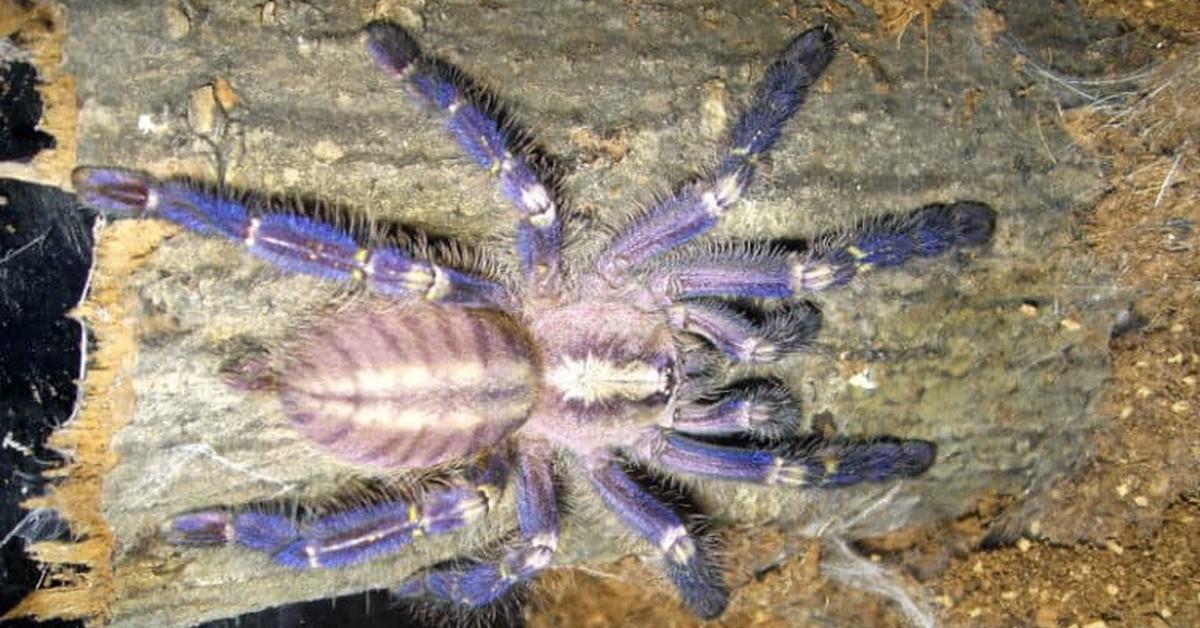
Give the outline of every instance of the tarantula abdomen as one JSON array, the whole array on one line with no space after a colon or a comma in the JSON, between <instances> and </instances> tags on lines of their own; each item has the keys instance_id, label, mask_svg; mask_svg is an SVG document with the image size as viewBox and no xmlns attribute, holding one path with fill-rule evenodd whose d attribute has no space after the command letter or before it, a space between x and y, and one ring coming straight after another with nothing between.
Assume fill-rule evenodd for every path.
<instances>
[{"instance_id":1,"label":"tarantula abdomen","mask_svg":"<svg viewBox=\"0 0 1200 628\"><path fill-rule=\"evenodd\" d=\"M371 299L355 303L305 332L287 359L282 375L279 394L286 414L301 433L325 450L342 459L379 468L419 468L465 457L499 442L523 424L538 395L538 366L526 334L505 314L496 310L457 308L422 303L402 304Z\"/></svg>"}]
</instances>

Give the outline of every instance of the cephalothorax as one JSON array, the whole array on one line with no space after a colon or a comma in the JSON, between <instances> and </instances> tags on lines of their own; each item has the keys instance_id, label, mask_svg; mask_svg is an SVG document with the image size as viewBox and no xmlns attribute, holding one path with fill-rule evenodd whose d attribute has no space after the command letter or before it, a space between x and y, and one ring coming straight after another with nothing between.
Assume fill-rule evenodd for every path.
<instances>
[{"instance_id":1,"label":"cephalothorax","mask_svg":"<svg viewBox=\"0 0 1200 628\"><path fill-rule=\"evenodd\" d=\"M793 303L756 318L730 302L791 298L841 285L860 272L987 241L995 215L986 205L968 202L925 207L900 218L882 220L803 253L747 244L691 242L708 232L747 190L756 166L834 55L830 31L816 28L799 36L766 72L747 107L732 125L716 167L625 224L594 257L564 264L561 204L483 96L445 64L423 55L407 32L378 22L367 28L367 49L381 67L438 114L465 153L494 175L503 196L515 206L517 274L452 267L418 249L380 243L364 246L332 225L276 208L244 204L185 182L165 181L126 170L85 168L76 171L75 185L83 200L113 215L164 218L197 233L226 237L283 270L364 286L363 294L327 315L296 339L272 379L286 415L314 444L342 460L387 471L445 465L453 478L405 498L397 497L298 520L255 506L220 507L182 514L166 523L168 540L185 545L237 543L296 569L339 567L401 550L419 537L461 529L484 514L513 479L518 515L516 540L493 561L465 560L430 567L397 587L400 596L425 595L473 606L488 605L550 564L558 543L560 509L556 473L581 469L592 491L626 526L661 552L664 571L692 612L704 618L721 614L728 598L719 573L680 516L629 476L627 465L644 465L679 476L787 487L829 488L919 475L933 463L936 447L925 440L795 438L797 409L784 388L765 381L720 389L720 368L733 363L768 363L802 348L819 327L809 307Z\"/></svg>"}]
</instances>

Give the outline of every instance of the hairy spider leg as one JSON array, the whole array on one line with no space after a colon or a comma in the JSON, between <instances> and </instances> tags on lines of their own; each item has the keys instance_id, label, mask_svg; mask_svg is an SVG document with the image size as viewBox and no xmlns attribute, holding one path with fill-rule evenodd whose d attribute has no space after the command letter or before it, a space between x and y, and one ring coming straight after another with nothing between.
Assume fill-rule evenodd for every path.
<instances>
[{"instance_id":1,"label":"hairy spider leg","mask_svg":"<svg viewBox=\"0 0 1200 628\"><path fill-rule=\"evenodd\" d=\"M816 309L800 304L768 315L763 324L757 324L719 302L686 300L675 304L668 311L668 321L674 327L704 338L725 355L734 361L759 364L773 362L807 345L819 332L820 316Z\"/></svg>"},{"instance_id":2,"label":"hairy spider leg","mask_svg":"<svg viewBox=\"0 0 1200 628\"><path fill-rule=\"evenodd\" d=\"M476 522L492 508L505 482L508 462L500 455L492 455L459 478L444 485L431 486L414 500L395 499L327 514L300 525L291 516L256 510L233 512L222 510L203 510L176 516L164 525L164 537L172 544L190 546L236 543L254 550L269 553L274 562L296 569L338 568L396 552L422 536L446 534Z\"/></svg>"},{"instance_id":3,"label":"hairy spider leg","mask_svg":"<svg viewBox=\"0 0 1200 628\"><path fill-rule=\"evenodd\" d=\"M666 426L675 431L698 436L724 436L747 433L764 436L769 438L789 435L799 421L799 411L795 401L783 386L771 384L758 384L731 393L712 403L683 403L677 408L670 424Z\"/></svg>"},{"instance_id":4,"label":"hairy spider leg","mask_svg":"<svg viewBox=\"0 0 1200 628\"><path fill-rule=\"evenodd\" d=\"M677 589L685 605L696 615L709 620L722 613L729 599L718 569L711 565L696 538L687 529L678 515L640 486L622 470L617 462L605 461L590 469L590 478L593 486L606 506L626 525L653 545L662 554L665 574Z\"/></svg>"},{"instance_id":5,"label":"hairy spider leg","mask_svg":"<svg viewBox=\"0 0 1200 628\"><path fill-rule=\"evenodd\" d=\"M600 275L615 286L629 278L629 272L653 257L679 246L711 230L719 220L741 197L753 177L756 160L777 141L785 124L804 100L808 89L828 66L834 55L834 44L831 32L823 28L816 28L799 35L768 69L756 88L751 103L731 127L719 165L708 177L685 186L676 194L637 219L615 238L598 259L596 267Z\"/></svg>"},{"instance_id":6,"label":"hairy spider leg","mask_svg":"<svg viewBox=\"0 0 1200 628\"><path fill-rule=\"evenodd\" d=\"M365 283L370 290L389 296L468 306L490 306L504 303L508 294L500 285L479 277L430 262L418 260L402 250L392 247L363 248L351 237L329 224L295 214L267 211L257 215L240 202L180 181L160 181L146 174L119 169L79 168L73 174L74 188L85 203L115 217L157 217L177 224L198 234L217 236L242 243L254 255L286 271L314 276L331 281Z\"/></svg>"},{"instance_id":7,"label":"hairy spider leg","mask_svg":"<svg viewBox=\"0 0 1200 628\"><path fill-rule=\"evenodd\" d=\"M443 116L448 130L462 149L480 166L497 178L500 191L518 210L517 251L520 264L526 276L545 289L552 288L559 275L562 238L562 228L559 210L548 185L542 181L519 148L511 130L505 127L485 103L486 96L470 85L460 72L441 61L425 56L413 38L405 31L390 23L376 22L367 26L367 48L370 55L389 75L407 82L413 95L424 104L434 106Z\"/></svg>"},{"instance_id":8,"label":"hairy spider leg","mask_svg":"<svg viewBox=\"0 0 1200 628\"><path fill-rule=\"evenodd\" d=\"M394 589L396 595L402 597L429 596L473 607L487 605L499 599L514 586L530 579L548 566L557 548L559 528L559 509L548 450L535 446L522 450L516 466L516 497L520 538L497 562L455 561L446 566L432 568Z\"/></svg>"},{"instance_id":9,"label":"hairy spider leg","mask_svg":"<svg viewBox=\"0 0 1200 628\"><path fill-rule=\"evenodd\" d=\"M935 444L921 440L878 439L857 441L845 440L821 440L788 450L719 445L656 429L642 444L638 451L645 461L684 475L718 480L746 482L769 485L823 488L838 488L864 482L877 482L920 475L932 465L936 452Z\"/></svg>"},{"instance_id":10,"label":"hairy spider leg","mask_svg":"<svg viewBox=\"0 0 1200 628\"><path fill-rule=\"evenodd\" d=\"M957 246L976 246L988 241L994 228L995 212L986 205L974 202L959 202L949 205L929 205L898 219L879 219L856 231L849 243L830 246L827 251L814 255L785 254L776 250L747 252L739 250L702 253L695 256L682 256L669 262L651 276L651 283L672 300L714 296L744 298L784 298L844 285L858 274L876 268L897 267L916 257L933 257Z\"/></svg>"}]
</instances>

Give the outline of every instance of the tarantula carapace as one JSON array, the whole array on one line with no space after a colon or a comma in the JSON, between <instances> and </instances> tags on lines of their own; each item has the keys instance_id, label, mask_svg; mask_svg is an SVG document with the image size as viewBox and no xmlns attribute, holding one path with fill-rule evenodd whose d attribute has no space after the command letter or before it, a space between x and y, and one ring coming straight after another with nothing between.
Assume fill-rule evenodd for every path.
<instances>
[{"instance_id":1,"label":"tarantula carapace","mask_svg":"<svg viewBox=\"0 0 1200 628\"><path fill-rule=\"evenodd\" d=\"M439 116L462 149L495 177L500 192L515 208L517 274L478 264L458 269L421 249L376 242L366 247L331 224L270 205L246 203L183 181L161 181L134 171L82 167L73 180L84 201L114 216L161 218L197 233L225 237L285 271L364 286L360 294L299 334L275 368L273 381L286 415L316 446L343 460L387 472L441 466L452 478L412 494L300 518L256 506L217 507L178 515L164 525L168 541L183 545L237 543L296 569L335 568L401 550L423 535L443 534L477 522L513 479L518 518L515 540L492 560L462 560L430 567L397 586L397 594L430 596L473 606L486 606L549 565L558 545L560 510L558 472L584 472L585 484L616 517L660 552L664 571L692 612L704 618L721 614L728 598L720 573L681 516L631 477L631 465L674 476L799 488L834 488L919 475L935 461L934 443L891 437L856 439L795 436L797 408L784 388L764 381L725 388L720 369L735 363L769 363L802 348L819 326L811 308L796 305L753 316L755 299L785 300L844 284L860 272L987 241L995 215L986 205L968 202L925 207L902 217L880 220L803 252L753 244L698 242L744 194L759 162L835 54L832 34L822 27L801 34L766 71L748 105L730 128L716 167L616 230L605 247L588 259L563 261L562 205L489 98L448 65L421 53L411 36L396 26L377 22L366 28L366 48L378 64Z\"/></svg>"}]
</instances>

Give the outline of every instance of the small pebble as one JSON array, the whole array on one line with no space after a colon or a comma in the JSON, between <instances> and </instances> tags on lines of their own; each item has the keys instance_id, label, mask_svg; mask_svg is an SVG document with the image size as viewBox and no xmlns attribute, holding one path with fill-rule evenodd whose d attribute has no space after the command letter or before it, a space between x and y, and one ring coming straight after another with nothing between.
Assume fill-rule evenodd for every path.
<instances>
[{"instance_id":1,"label":"small pebble","mask_svg":"<svg viewBox=\"0 0 1200 628\"><path fill-rule=\"evenodd\" d=\"M222 77L216 77L213 81L212 85L214 98L223 111L228 112L241 104L241 98L233 88L229 81Z\"/></svg>"},{"instance_id":2,"label":"small pebble","mask_svg":"<svg viewBox=\"0 0 1200 628\"><path fill-rule=\"evenodd\" d=\"M168 0L164 10L164 16L166 23L168 37L173 40L178 40L188 35L190 32L191 23L186 12L176 2Z\"/></svg>"},{"instance_id":3,"label":"small pebble","mask_svg":"<svg viewBox=\"0 0 1200 628\"><path fill-rule=\"evenodd\" d=\"M202 135L210 135L215 127L215 113L217 105L213 85L204 85L192 91L189 100L188 116L192 132Z\"/></svg>"},{"instance_id":4,"label":"small pebble","mask_svg":"<svg viewBox=\"0 0 1200 628\"><path fill-rule=\"evenodd\" d=\"M340 148L337 144L327 139L316 142L312 149L312 154L318 159L324 162L333 162L340 158L344 155L344 150Z\"/></svg>"}]
</instances>

